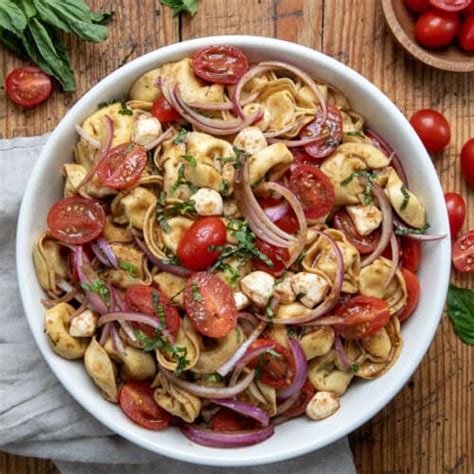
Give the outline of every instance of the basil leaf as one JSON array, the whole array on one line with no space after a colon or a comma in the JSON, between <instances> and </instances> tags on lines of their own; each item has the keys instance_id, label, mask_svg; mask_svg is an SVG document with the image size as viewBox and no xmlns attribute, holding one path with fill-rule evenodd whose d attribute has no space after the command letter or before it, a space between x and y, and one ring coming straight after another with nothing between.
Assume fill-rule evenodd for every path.
<instances>
[{"instance_id":1,"label":"basil leaf","mask_svg":"<svg viewBox=\"0 0 474 474\"><path fill-rule=\"evenodd\" d=\"M16 3L20 6L24 13L27 19L28 20L36 15L36 10L33 4L33 0L16 0Z\"/></svg>"},{"instance_id":2,"label":"basil leaf","mask_svg":"<svg viewBox=\"0 0 474 474\"><path fill-rule=\"evenodd\" d=\"M460 288L452 284L449 287L447 302L447 311L456 332L460 339L467 344L474 345L474 291L468 289Z\"/></svg>"},{"instance_id":3,"label":"basil leaf","mask_svg":"<svg viewBox=\"0 0 474 474\"><path fill-rule=\"evenodd\" d=\"M9 49L15 54L21 58L28 57L27 53L20 39L14 34L7 30L2 30L0 27L0 41Z\"/></svg>"},{"instance_id":4,"label":"basil leaf","mask_svg":"<svg viewBox=\"0 0 474 474\"><path fill-rule=\"evenodd\" d=\"M165 6L167 6L174 10L173 16L176 16L182 12L186 12L193 16L195 15L198 9L198 0L160 0L160 3Z\"/></svg>"},{"instance_id":5,"label":"basil leaf","mask_svg":"<svg viewBox=\"0 0 474 474\"><path fill-rule=\"evenodd\" d=\"M25 29L27 25L27 19L24 14L22 10L16 4L9 0L3 0L0 3L0 27L20 37Z\"/></svg>"}]
</instances>

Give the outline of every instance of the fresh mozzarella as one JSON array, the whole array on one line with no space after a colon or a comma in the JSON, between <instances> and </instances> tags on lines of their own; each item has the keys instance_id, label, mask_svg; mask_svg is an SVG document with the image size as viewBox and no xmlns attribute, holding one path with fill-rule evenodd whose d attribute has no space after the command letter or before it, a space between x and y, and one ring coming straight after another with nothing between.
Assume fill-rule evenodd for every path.
<instances>
[{"instance_id":1,"label":"fresh mozzarella","mask_svg":"<svg viewBox=\"0 0 474 474\"><path fill-rule=\"evenodd\" d=\"M94 334L96 329L96 325L98 317L96 313L90 310L86 310L80 314L76 317L72 319L69 329L69 334L74 337L92 337Z\"/></svg>"},{"instance_id":2,"label":"fresh mozzarella","mask_svg":"<svg viewBox=\"0 0 474 474\"><path fill-rule=\"evenodd\" d=\"M255 304L261 307L265 307L268 303L274 291L274 278L268 273L261 271L256 271L247 275L241 280L240 284L242 292Z\"/></svg>"},{"instance_id":3,"label":"fresh mozzarella","mask_svg":"<svg viewBox=\"0 0 474 474\"><path fill-rule=\"evenodd\" d=\"M139 116L134 125L134 131L133 135L135 143L142 146L149 144L159 137L162 131L161 122L156 118L143 115Z\"/></svg>"},{"instance_id":4,"label":"fresh mozzarella","mask_svg":"<svg viewBox=\"0 0 474 474\"><path fill-rule=\"evenodd\" d=\"M362 205L354 205L346 206L346 209L354 224L358 233L363 236L369 235L376 229L379 227L382 221L382 213L376 206L371 204L366 206Z\"/></svg>"},{"instance_id":5,"label":"fresh mozzarella","mask_svg":"<svg viewBox=\"0 0 474 474\"><path fill-rule=\"evenodd\" d=\"M197 214L201 216L205 216L222 215L223 211L223 200L219 192L209 188L200 188L197 192L192 195L190 199L194 202Z\"/></svg>"},{"instance_id":6,"label":"fresh mozzarella","mask_svg":"<svg viewBox=\"0 0 474 474\"><path fill-rule=\"evenodd\" d=\"M306 307L311 308L323 300L329 285L325 279L316 274L304 272L299 272L291 278L291 285L296 296Z\"/></svg>"}]
</instances>

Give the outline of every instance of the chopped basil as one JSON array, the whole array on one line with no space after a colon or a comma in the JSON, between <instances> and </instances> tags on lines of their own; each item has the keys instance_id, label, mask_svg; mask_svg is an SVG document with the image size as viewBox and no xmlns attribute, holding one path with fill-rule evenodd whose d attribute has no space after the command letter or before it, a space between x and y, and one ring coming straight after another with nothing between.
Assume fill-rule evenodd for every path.
<instances>
[{"instance_id":1,"label":"chopped basil","mask_svg":"<svg viewBox=\"0 0 474 474\"><path fill-rule=\"evenodd\" d=\"M160 0L161 5L167 6L174 11L173 16L176 16L183 12L189 13L193 17L195 15L198 9L198 0Z\"/></svg>"},{"instance_id":2,"label":"chopped basil","mask_svg":"<svg viewBox=\"0 0 474 474\"><path fill-rule=\"evenodd\" d=\"M136 278L137 274L137 270L136 266L128 262L121 261L120 263L119 261L119 268L124 270L128 272L132 278Z\"/></svg>"},{"instance_id":3,"label":"chopped basil","mask_svg":"<svg viewBox=\"0 0 474 474\"><path fill-rule=\"evenodd\" d=\"M197 190L193 183L187 180L184 175L185 171L185 166L181 165L178 170L178 177L176 181L171 188L172 192L176 192L179 187L183 185L188 186L193 193Z\"/></svg>"},{"instance_id":4,"label":"chopped basil","mask_svg":"<svg viewBox=\"0 0 474 474\"><path fill-rule=\"evenodd\" d=\"M365 205L369 205L374 201L371 194L373 185L375 180L377 176L374 174L365 170L360 170L352 173L340 183L343 187L347 185L355 178L362 177L366 178L366 182L364 191L363 204Z\"/></svg>"},{"instance_id":5,"label":"chopped basil","mask_svg":"<svg viewBox=\"0 0 474 474\"><path fill-rule=\"evenodd\" d=\"M229 183L227 179L223 179L221 183L221 185L219 191L222 194L227 194L229 190Z\"/></svg>"},{"instance_id":6,"label":"chopped basil","mask_svg":"<svg viewBox=\"0 0 474 474\"><path fill-rule=\"evenodd\" d=\"M236 337L237 343L240 344L242 335L241 332L240 326L236 328L236 334L237 332Z\"/></svg>"},{"instance_id":7,"label":"chopped basil","mask_svg":"<svg viewBox=\"0 0 474 474\"><path fill-rule=\"evenodd\" d=\"M190 155L182 155L181 158L190 163L193 168L197 167L197 161L195 157Z\"/></svg>"},{"instance_id":8,"label":"chopped basil","mask_svg":"<svg viewBox=\"0 0 474 474\"><path fill-rule=\"evenodd\" d=\"M357 362L353 362L355 363L352 363L351 368L350 366L351 373L356 374L359 370L360 367L358 363Z\"/></svg>"},{"instance_id":9,"label":"chopped basil","mask_svg":"<svg viewBox=\"0 0 474 474\"><path fill-rule=\"evenodd\" d=\"M221 376L217 373L214 373L210 374L204 374L200 377L210 383L220 383L224 380L222 376Z\"/></svg>"},{"instance_id":10,"label":"chopped basil","mask_svg":"<svg viewBox=\"0 0 474 474\"><path fill-rule=\"evenodd\" d=\"M431 227L428 223L420 229L410 228L395 228L394 232L398 235L407 235L411 234L416 235L422 235L426 233L426 231Z\"/></svg>"},{"instance_id":11,"label":"chopped basil","mask_svg":"<svg viewBox=\"0 0 474 474\"><path fill-rule=\"evenodd\" d=\"M274 318L275 314L271 306L271 301L272 303L271 299L270 301L267 305L265 309L265 313L268 318L268 319L272 320Z\"/></svg>"},{"instance_id":12,"label":"chopped basil","mask_svg":"<svg viewBox=\"0 0 474 474\"><path fill-rule=\"evenodd\" d=\"M166 193L162 192L159 196L156 207L156 219L161 228L163 232L168 233L172 230L164 214L165 213L166 199Z\"/></svg>"},{"instance_id":13,"label":"chopped basil","mask_svg":"<svg viewBox=\"0 0 474 474\"><path fill-rule=\"evenodd\" d=\"M200 292L199 285L197 282L193 282L192 285L192 287L193 299L198 302L202 302L202 300L203 300Z\"/></svg>"},{"instance_id":14,"label":"chopped basil","mask_svg":"<svg viewBox=\"0 0 474 474\"><path fill-rule=\"evenodd\" d=\"M402 193L404 198L400 208L401 211L405 210L408 205L410 197L410 196L407 189L405 185L403 184L400 189L401 193Z\"/></svg>"},{"instance_id":15,"label":"chopped basil","mask_svg":"<svg viewBox=\"0 0 474 474\"><path fill-rule=\"evenodd\" d=\"M365 136L361 133L363 132L357 131L349 131L351 132L346 132L346 135L351 136L355 136L361 138L365 138Z\"/></svg>"},{"instance_id":16,"label":"chopped basil","mask_svg":"<svg viewBox=\"0 0 474 474\"><path fill-rule=\"evenodd\" d=\"M173 143L177 145L183 143L188 132L186 129L182 128L181 128L178 133Z\"/></svg>"},{"instance_id":17,"label":"chopped basil","mask_svg":"<svg viewBox=\"0 0 474 474\"><path fill-rule=\"evenodd\" d=\"M124 115L132 116L133 115L133 111L132 110L128 108L127 104L125 102L121 102L121 107L118 112L119 114Z\"/></svg>"},{"instance_id":18,"label":"chopped basil","mask_svg":"<svg viewBox=\"0 0 474 474\"><path fill-rule=\"evenodd\" d=\"M81 287L86 290L97 294L102 297L107 306L110 307L111 301L111 296L110 291L106 284L103 280L99 279L89 284L81 283Z\"/></svg>"}]
</instances>

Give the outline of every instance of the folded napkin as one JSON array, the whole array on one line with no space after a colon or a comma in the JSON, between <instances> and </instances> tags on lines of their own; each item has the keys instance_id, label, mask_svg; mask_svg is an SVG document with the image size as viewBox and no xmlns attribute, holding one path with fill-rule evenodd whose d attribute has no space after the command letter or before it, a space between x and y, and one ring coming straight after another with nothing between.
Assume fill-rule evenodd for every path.
<instances>
[{"instance_id":1,"label":"folded napkin","mask_svg":"<svg viewBox=\"0 0 474 474\"><path fill-rule=\"evenodd\" d=\"M138 447L116 435L93 418L72 399L49 369L36 347L25 318L18 290L15 260L15 241L17 217L22 196L30 173L48 136L0 140L0 265L1 271L0 282L0 450L25 456L53 459L62 473L86 474L130 473L137 474L159 472L170 474L185 472L191 474L219 473L222 469L188 464L163 457ZM294 473L303 474L315 473L350 474L356 473L347 439L343 439L319 451L288 461L260 467L225 469L228 474L253 473L266 474Z\"/></svg>"}]
</instances>

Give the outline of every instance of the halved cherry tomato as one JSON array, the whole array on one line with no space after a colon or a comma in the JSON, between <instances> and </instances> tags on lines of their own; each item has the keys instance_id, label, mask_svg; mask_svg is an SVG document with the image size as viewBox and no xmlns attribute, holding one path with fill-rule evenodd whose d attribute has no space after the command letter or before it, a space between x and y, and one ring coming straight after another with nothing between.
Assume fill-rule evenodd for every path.
<instances>
[{"instance_id":1,"label":"halved cherry tomato","mask_svg":"<svg viewBox=\"0 0 474 474\"><path fill-rule=\"evenodd\" d=\"M419 241L402 236L399 237L400 259L400 265L405 268L412 272L416 272L418 270L421 258L421 244ZM387 246L382 254L385 258L392 259L392 255L391 246L387 244Z\"/></svg>"},{"instance_id":2,"label":"halved cherry tomato","mask_svg":"<svg viewBox=\"0 0 474 474\"><path fill-rule=\"evenodd\" d=\"M361 296L355 296L339 306L335 311L336 315L344 317L345 321L342 323L334 325L334 329L344 338L353 340L362 339L373 334L385 326L390 319L390 315L387 304L384 300L375 297Z\"/></svg>"},{"instance_id":3,"label":"halved cherry tomato","mask_svg":"<svg viewBox=\"0 0 474 474\"><path fill-rule=\"evenodd\" d=\"M102 185L114 189L124 189L129 187L135 183L140 177L147 163L147 154L144 148L138 145L127 143L113 147L97 166L97 174Z\"/></svg>"},{"instance_id":4,"label":"halved cherry tomato","mask_svg":"<svg viewBox=\"0 0 474 474\"><path fill-rule=\"evenodd\" d=\"M184 304L188 315L195 329L201 334L208 337L217 338L224 337L237 327L237 311L233 293L229 286L218 277L210 273L200 272L194 274L187 280L184 292Z\"/></svg>"},{"instance_id":5,"label":"halved cherry tomato","mask_svg":"<svg viewBox=\"0 0 474 474\"><path fill-rule=\"evenodd\" d=\"M256 376L264 383L276 389L281 389L291 385L295 376L296 370L296 366L294 358L289 351L277 342L270 339L258 339L250 346L249 350L257 348L263 345L271 344L270 349L254 359L249 363L249 367L256 370Z\"/></svg>"},{"instance_id":6,"label":"halved cherry tomato","mask_svg":"<svg viewBox=\"0 0 474 474\"><path fill-rule=\"evenodd\" d=\"M21 67L15 69L9 73L5 79L5 88L8 95L13 102L27 108L32 107L42 102L50 95L52 88L52 83L50 77L46 75L43 71L36 67Z\"/></svg>"},{"instance_id":7,"label":"halved cherry tomato","mask_svg":"<svg viewBox=\"0 0 474 474\"><path fill-rule=\"evenodd\" d=\"M460 13L461 15L466 16L472 14L474 14L474 1L471 1L470 5L469 5L463 9Z\"/></svg>"},{"instance_id":8,"label":"halved cherry tomato","mask_svg":"<svg viewBox=\"0 0 474 474\"><path fill-rule=\"evenodd\" d=\"M196 75L202 79L210 82L222 84L236 84L240 78L246 73L249 67L247 58L244 52L238 48L230 46L217 45L202 48L195 52L193 56L192 63L193 69Z\"/></svg>"},{"instance_id":9,"label":"halved cherry tomato","mask_svg":"<svg viewBox=\"0 0 474 474\"><path fill-rule=\"evenodd\" d=\"M404 321L406 319L412 314L416 307L418 303L420 291L420 285L418 279L415 274L408 270L402 267L402 272L405 280L407 291L407 300L404 307L402 309L397 315L397 316L400 321Z\"/></svg>"},{"instance_id":10,"label":"halved cherry tomato","mask_svg":"<svg viewBox=\"0 0 474 474\"><path fill-rule=\"evenodd\" d=\"M131 310L143 313L160 319L160 310L163 309L166 323L166 329L174 336L175 336L181 324L181 320L177 309L169 304L169 299L164 293L157 289L149 286L139 284L128 287L124 296L126 304ZM149 337L154 337L156 333L155 329L148 325L141 323L133 323L133 326L139 328L143 333Z\"/></svg>"},{"instance_id":11,"label":"halved cherry tomato","mask_svg":"<svg viewBox=\"0 0 474 474\"><path fill-rule=\"evenodd\" d=\"M472 230L464 234L454 243L453 250L453 264L456 269L461 272L474 272L474 231Z\"/></svg>"},{"instance_id":12,"label":"halved cherry tomato","mask_svg":"<svg viewBox=\"0 0 474 474\"><path fill-rule=\"evenodd\" d=\"M315 166L319 167L323 160L324 159L315 158L307 153L302 147L299 147L291 149L294 159L290 167L290 171L294 170L298 165L307 164L311 164Z\"/></svg>"},{"instance_id":13,"label":"halved cherry tomato","mask_svg":"<svg viewBox=\"0 0 474 474\"><path fill-rule=\"evenodd\" d=\"M434 7L446 12L458 12L469 6L472 0L429 0L431 5Z\"/></svg>"},{"instance_id":14,"label":"halved cherry tomato","mask_svg":"<svg viewBox=\"0 0 474 474\"><path fill-rule=\"evenodd\" d=\"M320 136L323 134L328 134L327 138L304 146L306 153L317 159L323 159L330 155L340 143L342 136L342 116L338 108L327 104L327 118L323 125L322 119L323 119L321 107L318 107L314 121L310 123L302 129L300 136L302 139L316 136Z\"/></svg>"},{"instance_id":15,"label":"halved cherry tomato","mask_svg":"<svg viewBox=\"0 0 474 474\"><path fill-rule=\"evenodd\" d=\"M203 217L194 222L184 233L179 242L177 251L177 255L182 265L187 268L196 271L205 270L216 261L220 254L220 250L209 250L209 246L221 246L225 245L227 231L224 223L219 217Z\"/></svg>"},{"instance_id":16,"label":"halved cherry tomato","mask_svg":"<svg viewBox=\"0 0 474 474\"><path fill-rule=\"evenodd\" d=\"M428 151L440 151L450 143L451 133L449 124L445 117L439 112L429 109L425 109L415 112L410 119L410 123L413 127Z\"/></svg>"},{"instance_id":17,"label":"halved cherry tomato","mask_svg":"<svg viewBox=\"0 0 474 474\"><path fill-rule=\"evenodd\" d=\"M474 52L474 14L469 16L462 22L459 35L459 43L461 47L465 50L469 52Z\"/></svg>"},{"instance_id":18,"label":"halved cherry tomato","mask_svg":"<svg viewBox=\"0 0 474 474\"><path fill-rule=\"evenodd\" d=\"M241 431L253 429L257 427L258 422L257 422L251 418L244 416L228 408L223 407L213 416L209 422L210 429L217 431Z\"/></svg>"},{"instance_id":19,"label":"halved cherry tomato","mask_svg":"<svg viewBox=\"0 0 474 474\"><path fill-rule=\"evenodd\" d=\"M289 260L289 254L288 249L274 246L269 244L258 238L257 237L255 244L258 250L269 258L273 265L272 267L268 266L261 258L254 258L252 262L255 269L267 272L274 276L279 276L286 270L286 264Z\"/></svg>"},{"instance_id":20,"label":"halved cherry tomato","mask_svg":"<svg viewBox=\"0 0 474 474\"><path fill-rule=\"evenodd\" d=\"M120 406L126 415L133 421L139 425L148 429L157 431L165 429L169 424L172 418L170 414L157 405L154 399L151 385L145 382L137 381L128 381L120 390L118 399Z\"/></svg>"},{"instance_id":21,"label":"halved cherry tomato","mask_svg":"<svg viewBox=\"0 0 474 474\"><path fill-rule=\"evenodd\" d=\"M464 199L460 194L456 193L445 193L445 197L448 214L449 218L451 237L454 239L462 227L464 223L466 211L466 205Z\"/></svg>"},{"instance_id":22,"label":"halved cherry tomato","mask_svg":"<svg viewBox=\"0 0 474 474\"><path fill-rule=\"evenodd\" d=\"M63 242L78 245L92 241L102 233L105 225L105 213L99 202L93 199L84 198L79 196L72 196L58 201L50 208L47 218L47 223L51 233L54 237Z\"/></svg>"},{"instance_id":23,"label":"halved cherry tomato","mask_svg":"<svg viewBox=\"0 0 474 474\"><path fill-rule=\"evenodd\" d=\"M287 212L279 219L274 222L279 228L290 234L296 234L299 228L297 219L295 214L293 210L289 207ZM263 209L267 209L281 204L282 201L274 198L261 198L258 202Z\"/></svg>"},{"instance_id":24,"label":"halved cherry tomato","mask_svg":"<svg viewBox=\"0 0 474 474\"><path fill-rule=\"evenodd\" d=\"M151 110L151 114L161 122L169 122L176 121L180 119L180 114L174 109L172 107L162 94L154 101Z\"/></svg>"},{"instance_id":25,"label":"halved cherry tomato","mask_svg":"<svg viewBox=\"0 0 474 474\"><path fill-rule=\"evenodd\" d=\"M292 173L290 179L290 187L299 199L304 209L305 216L310 219L317 219L327 215L333 208L335 201L335 191L331 181L327 175L314 166L310 165L299 165Z\"/></svg>"},{"instance_id":26,"label":"halved cherry tomato","mask_svg":"<svg viewBox=\"0 0 474 474\"><path fill-rule=\"evenodd\" d=\"M470 138L464 145L461 152L461 169L465 180L470 186L474 186L474 138Z\"/></svg>"},{"instance_id":27,"label":"halved cherry tomato","mask_svg":"<svg viewBox=\"0 0 474 474\"><path fill-rule=\"evenodd\" d=\"M432 9L421 14L416 23L415 30L415 35L418 42L422 45L428 48L436 48L446 46L453 42L457 35L459 30L459 19L457 14L450 12Z\"/></svg>"},{"instance_id":28,"label":"halved cherry tomato","mask_svg":"<svg viewBox=\"0 0 474 474\"><path fill-rule=\"evenodd\" d=\"M342 208L333 215L333 223L334 227L344 233L349 242L356 247L357 250L362 254L369 254L373 252L377 246L380 239L381 233L380 229L377 229L367 236L363 236L359 234L351 218L345 209Z\"/></svg>"},{"instance_id":29,"label":"halved cherry tomato","mask_svg":"<svg viewBox=\"0 0 474 474\"><path fill-rule=\"evenodd\" d=\"M299 416L304 413L307 405L315 393L315 388L308 379L306 381L301 390L298 397L295 401L293 405L289 407L286 411L281 414L282 417L289 419Z\"/></svg>"},{"instance_id":30,"label":"halved cherry tomato","mask_svg":"<svg viewBox=\"0 0 474 474\"><path fill-rule=\"evenodd\" d=\"M430 5L429 0L405 0L405 3L412 11L420 13L430 8Z\"/></svg>"}]
</instances>

